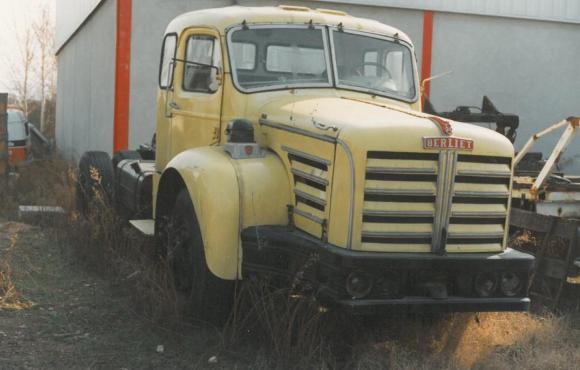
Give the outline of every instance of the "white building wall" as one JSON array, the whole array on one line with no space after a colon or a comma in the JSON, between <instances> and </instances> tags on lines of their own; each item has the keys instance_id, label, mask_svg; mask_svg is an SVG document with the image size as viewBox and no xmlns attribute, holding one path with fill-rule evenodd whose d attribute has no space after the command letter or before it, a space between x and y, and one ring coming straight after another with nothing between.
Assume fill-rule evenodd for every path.
<instances>
[{"instance_id":1,"label":"white building wall","mask_svg":"<svg viewBox=\"0 0 580 370\"><path fill-rule=\"evenodd\" d=\"M115 80L116 0L107 0L102 6L61 50L58 55L58 90L56 126L56 137L58 149L69 157L77 158L86 150L100 150L111 152L113 137L114 96Z\"/></svg>"},{"instance_id":2,"label":"white building wall","mask_svg":"<svg viewBox=\"0 0 580 370\"><path fill-rule=\"evenodd\" d=\"M55 44L58 51L64 44L82 24L98 5L105 0L57 0L56 15L56 20L57 24Z\"/></svg>"}]
</instances>

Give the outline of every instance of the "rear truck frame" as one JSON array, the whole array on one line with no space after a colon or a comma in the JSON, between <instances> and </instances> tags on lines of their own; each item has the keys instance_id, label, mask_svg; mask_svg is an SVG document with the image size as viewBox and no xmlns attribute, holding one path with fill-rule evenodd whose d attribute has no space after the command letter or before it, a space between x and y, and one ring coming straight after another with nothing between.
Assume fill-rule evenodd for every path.
<instances>
[{"instance_id":1,"label":"rear truck frame","mask_svg":"<svg viewBox=\"0 0 580 370\"><path fill-rule=\"evenodd\" d=\"M511 141L491 130L453 121L422 112L414 45L403 32L375 21L352 17L340 11L290 6L249 8L239 7L202 10L182 15L169 23L161 49L156 131L153 142L135 151L119 151L111 158L103 152L86 152L79 164L79 202L81 210L89 211L94 189L99 188L124 217L145 234L154 237L160 253L172 269L177 289L186 297L199 317L219 321L230 310L235 283L251 275L284 277L288 288L298 283L327 305L338 306L356 315L397 311L517 311L529 309L528 285L534 266L533 256L506 248L514 151ZM98 184L90 169L98 169Z\"/></svg>"}]
</instances>

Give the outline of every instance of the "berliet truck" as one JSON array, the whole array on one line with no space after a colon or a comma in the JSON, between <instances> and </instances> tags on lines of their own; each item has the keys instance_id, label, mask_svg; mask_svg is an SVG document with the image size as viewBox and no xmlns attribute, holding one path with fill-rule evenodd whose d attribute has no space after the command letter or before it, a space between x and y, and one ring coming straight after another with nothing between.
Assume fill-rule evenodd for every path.
<instances>
[{"instance_id":1,"label":"berliet truck","mask_svg":"<svg viewBox=\"0 0 580 370\"><path fill-rule=\"evenodd\" d=\"M174 19L167 28L161 47L155 140L135 151L121 151L111 159L105 152L86 152L80 162L81 204L87 205L96 179L119 210L141 231L154 237L172 268L176 288L191 299L191 305L201 318L227 314L236 281L252 276L302 276L319 301L359 315L398 311L516 311L529 309L528 287L534 264L533 257L506 247L514 148L507 138L491 130L422 113L415 50L409 37L399 30L372 20L357 18L340 11L289 6L272 7L231 7L190 12ZM94 167L101 176L91 176Z\"/></svg>"}]
</instances>

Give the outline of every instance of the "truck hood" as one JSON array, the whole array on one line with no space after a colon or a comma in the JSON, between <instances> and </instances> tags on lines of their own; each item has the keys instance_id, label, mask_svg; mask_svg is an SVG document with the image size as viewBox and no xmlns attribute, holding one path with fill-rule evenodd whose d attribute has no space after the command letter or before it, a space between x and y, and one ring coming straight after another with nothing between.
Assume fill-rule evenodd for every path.
<instances>
[{"instance_id":1,"label":"truck hood","mask_svg":"<svg viewBox=\"0 0 580 370\"><path fill-rule=\"evenodd\" d=\"M260 113L270 121L321 135L337 137L352 145L355 151L387 148L391 151L424 151L422 137L440 137L444 136L437 124L428 118L433 116L398 105L375 101L371 99L359 99L342 97L308 96L302 99L292 96L268 102L261 107ZM444 119L451 124L453 132L450 136L474 140L474 147L470 154L496 156L513 156L514 150L510 141L502 135L492 130L474 125L452 121Z\"/></svg>"}]
</instances>

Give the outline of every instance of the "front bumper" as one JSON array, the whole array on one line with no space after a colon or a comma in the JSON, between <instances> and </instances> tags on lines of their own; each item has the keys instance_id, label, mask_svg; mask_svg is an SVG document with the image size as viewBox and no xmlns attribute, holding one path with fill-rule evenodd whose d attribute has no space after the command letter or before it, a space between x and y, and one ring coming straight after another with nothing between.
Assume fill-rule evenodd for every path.
<instances>
[{"instance_id":1,"label":"front bumper","mask_svg":"<svg viewBox=\"0 0 580 370\"><path fill-rule=\"evenodd\" d=\"M358 315L368 315L386 313L414 313L437 312L489 312L512 311L528 311L530 307L530 298L464 298L452 297L443 299L439 299L419 297L412 297L403 299L377 299L355 300L342 300L337 302L346 312Z\"/></svg>"},{"instance_id":2,"label":"front bumper","mask_svg":"<svg viewBox=\"0 0 580 370\"><path fill-rule=\"evenodd\" d=\"M390 253L353 251L322 242L301 231L280 226L257 226L242 231L243 255L243 273L254 272L285 275L294 280L297 273L314 286L320 300L327 304L340 306L352 314L374 314L388 312L414 312L437 311L457 312L490 311L524 311L529 309L530 301L526 293L534 266L534 256L510 249L499 253L473 253L438 255L427 253ZM499 276L504 272L513 272L522 277L522 290L514 297L503 297L498 287L497 292L487 297L479 297L473 288L473 282L477 274L488 274ZM374 285L371 293L361 299L353 299L345 288L345 282L351 272L362 272L371 276Z\"/></svg>"}]
</instances>

